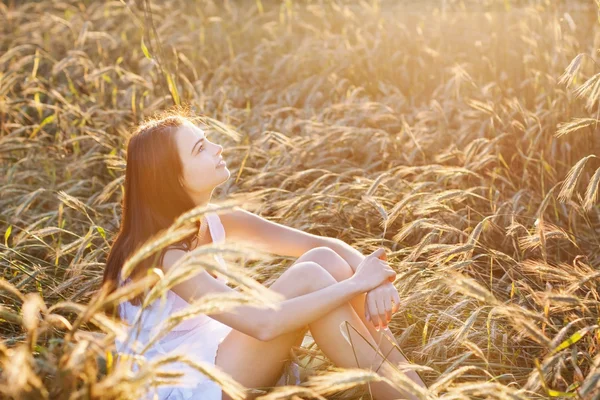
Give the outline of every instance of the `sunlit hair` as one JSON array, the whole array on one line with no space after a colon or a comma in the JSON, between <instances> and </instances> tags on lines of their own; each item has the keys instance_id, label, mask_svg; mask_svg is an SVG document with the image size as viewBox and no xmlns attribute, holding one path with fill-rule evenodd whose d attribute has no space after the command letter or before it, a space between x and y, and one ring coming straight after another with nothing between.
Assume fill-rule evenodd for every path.
<instances>
[{"instance_id":1,"label":"sunlit hair","mask_svg":"<svg viewBox=\"0 0 600 400\"><path fill-rule=\"evenodd\" d=\"M119 286L120 273L124 262L149 238L166 229L183 213L195 207L193 200L184 190L180 184L183 169L175 138L177 128L192 120L178 112L150 120L138 126L128 140L127 147L124 192L121 205L122 211L120 228L111 246L104 271L103 283L110 293ZM155 254L137 264L131 275L134 280L143 276L149 268L155 266L160 254ZM181 241L190 248L194 234ZM131 300L132 304L138 304L141 296Z\"/></svg>"}]
</instances>

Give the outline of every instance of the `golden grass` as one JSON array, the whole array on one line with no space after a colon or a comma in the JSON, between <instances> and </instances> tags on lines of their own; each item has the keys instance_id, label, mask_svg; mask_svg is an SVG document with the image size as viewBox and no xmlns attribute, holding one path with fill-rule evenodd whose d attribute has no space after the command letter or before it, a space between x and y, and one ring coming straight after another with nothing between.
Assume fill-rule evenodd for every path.
<instances>
[{"instance_id":1,"label":"golden grass","mask_svg":"<svg viewBox=\"0 0 600 400\"><path fill-rule=\"evenodd\" d=\"M223 145L232 178L215 192L216 213L239 205L279 222L319 235L341 238L366 254L382 245L389 249L388 259L398 274L396 285L403 301L389 326L404 352L429 384L421 398L597 398L600 378L599 319L600 209L597 203L600 180L598 127L600 90L598 7L591 2L529 1L357 2L256 1L252 2L149 2L156 31L150 27L147 13L133 2L45 1L33 2L8 1L0 4L0 195L2 238L0 248L0 394L15 399L136 399L149 387L176 381L177 375L161 367L181 361L206 373L235 398L242 398L245 389L215 368L175 354L152 364L139 355L137 371L127 362L116 362L113 341L126 334L121 324L101 311L148 289L146 302L160 298L169 287L205 269L228 277L240 290L238 297L207 296L172 318L163 329L200 313L247 304L273 308L280 297L262 286L276 279L293 260L261 254L241 244L211 245L193 251L166 275L154 270L145 280L108 295L99 291L104 260L119 223L126 138L136 124L176 103L188 106L214 139ZM308 378L301 387L283 386L262 394L262 399L369 398L366 381L380 379L370 371L335 369L314 343L296 352ZM168 231L150 240L125 267L125 277L138 261L185 235L208 209L198 208L180 217ZM225 272L211 257L218 252L227 258L231 269ZM400 371L390 382L402 389L411 385Z\"/></svg>"}]
</instances>

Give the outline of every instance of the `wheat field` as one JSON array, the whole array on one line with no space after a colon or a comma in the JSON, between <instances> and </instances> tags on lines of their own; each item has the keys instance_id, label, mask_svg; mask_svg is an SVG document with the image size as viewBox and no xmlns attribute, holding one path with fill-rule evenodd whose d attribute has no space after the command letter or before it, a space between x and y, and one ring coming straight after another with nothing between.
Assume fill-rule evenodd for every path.
<instances>
[{"instance_id":1,"label":"wheat field","mask_svg":"<svg viewBox=\"0 0 600 400\"><path fill-rule=\"evenodd\" d=\"M138 371L116 361L112 343L123 331L121 324L102 311L142 291L148 282L105 296L99 291L106 254L119 225L124 176L126 139L135 126L149 116L177 106L189 109L223 147L232 178L217 189L214 200L224 210L238 203L269 219L307 232L341 239L366 254L384 245L391 266L399 273L395 284L403 301L389 326L405 353L427 383L427 391L417 391L399 374L393 385L415 391L422 399L510 399L555 398L600 399L600 208L598 201L600 170L600 3L590 0L298 1L176 1L9 0L0 4L0 371L0 396L13 399L138 399L150 385L178 378L160 369L179 356L145 364ZM179 276L166 276L149 296L155 298L195 268L219 269L204 256L218 251L239 262L230 278L243 289L241 297L208 296L193 306L192 314L248 303L269 305L273 299L263 285L273 281L295 260L232 246L204 246L182 265ZM369 399L367 382L379 379L373 372L357 369L337 370L312 341L295 352L307 378L301 386L275 387L259 399ZM201 208L184 215L137 254L154 251L190 232L190 225L207 211ZM216 380L233 398L242 399L245 388L214 367L184 360Z\"/></svg>"}]
</instances>

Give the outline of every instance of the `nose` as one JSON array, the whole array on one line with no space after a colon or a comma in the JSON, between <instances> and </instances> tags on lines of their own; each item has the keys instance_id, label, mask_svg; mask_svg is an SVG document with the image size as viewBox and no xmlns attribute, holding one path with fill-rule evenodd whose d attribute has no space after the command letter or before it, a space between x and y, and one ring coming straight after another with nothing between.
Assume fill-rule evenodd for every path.
<instances>
[{"instance_id":1,"label":"nose","mask_svg":"<svg viewBox=\"0 0 600 400\"><path fill-rule=\"evenodd\" d=\"M223 146L219 145L217 145L218 148L217 155L220 155L221 154L223 150Z\"/></svg>"}]
</instances>

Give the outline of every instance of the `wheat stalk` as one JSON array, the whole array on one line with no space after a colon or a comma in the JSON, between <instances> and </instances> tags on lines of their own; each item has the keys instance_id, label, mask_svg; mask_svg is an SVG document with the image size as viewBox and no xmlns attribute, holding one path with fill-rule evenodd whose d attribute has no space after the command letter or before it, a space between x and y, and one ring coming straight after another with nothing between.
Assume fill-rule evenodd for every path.
<instances>
[{"instance_id":1,"label":"wheat stalk","mask_svg":"<svg viewBox=\"0 0 600 400\"><path fill-rule=\"evenodd\" d=\"M577 182L586 163L589 159L594 158L598 158L594 155L588 155L577 162L569 171L558 196L559 200L563 202L569 201L576 187Z\"/></svg>"}]
</instances>

